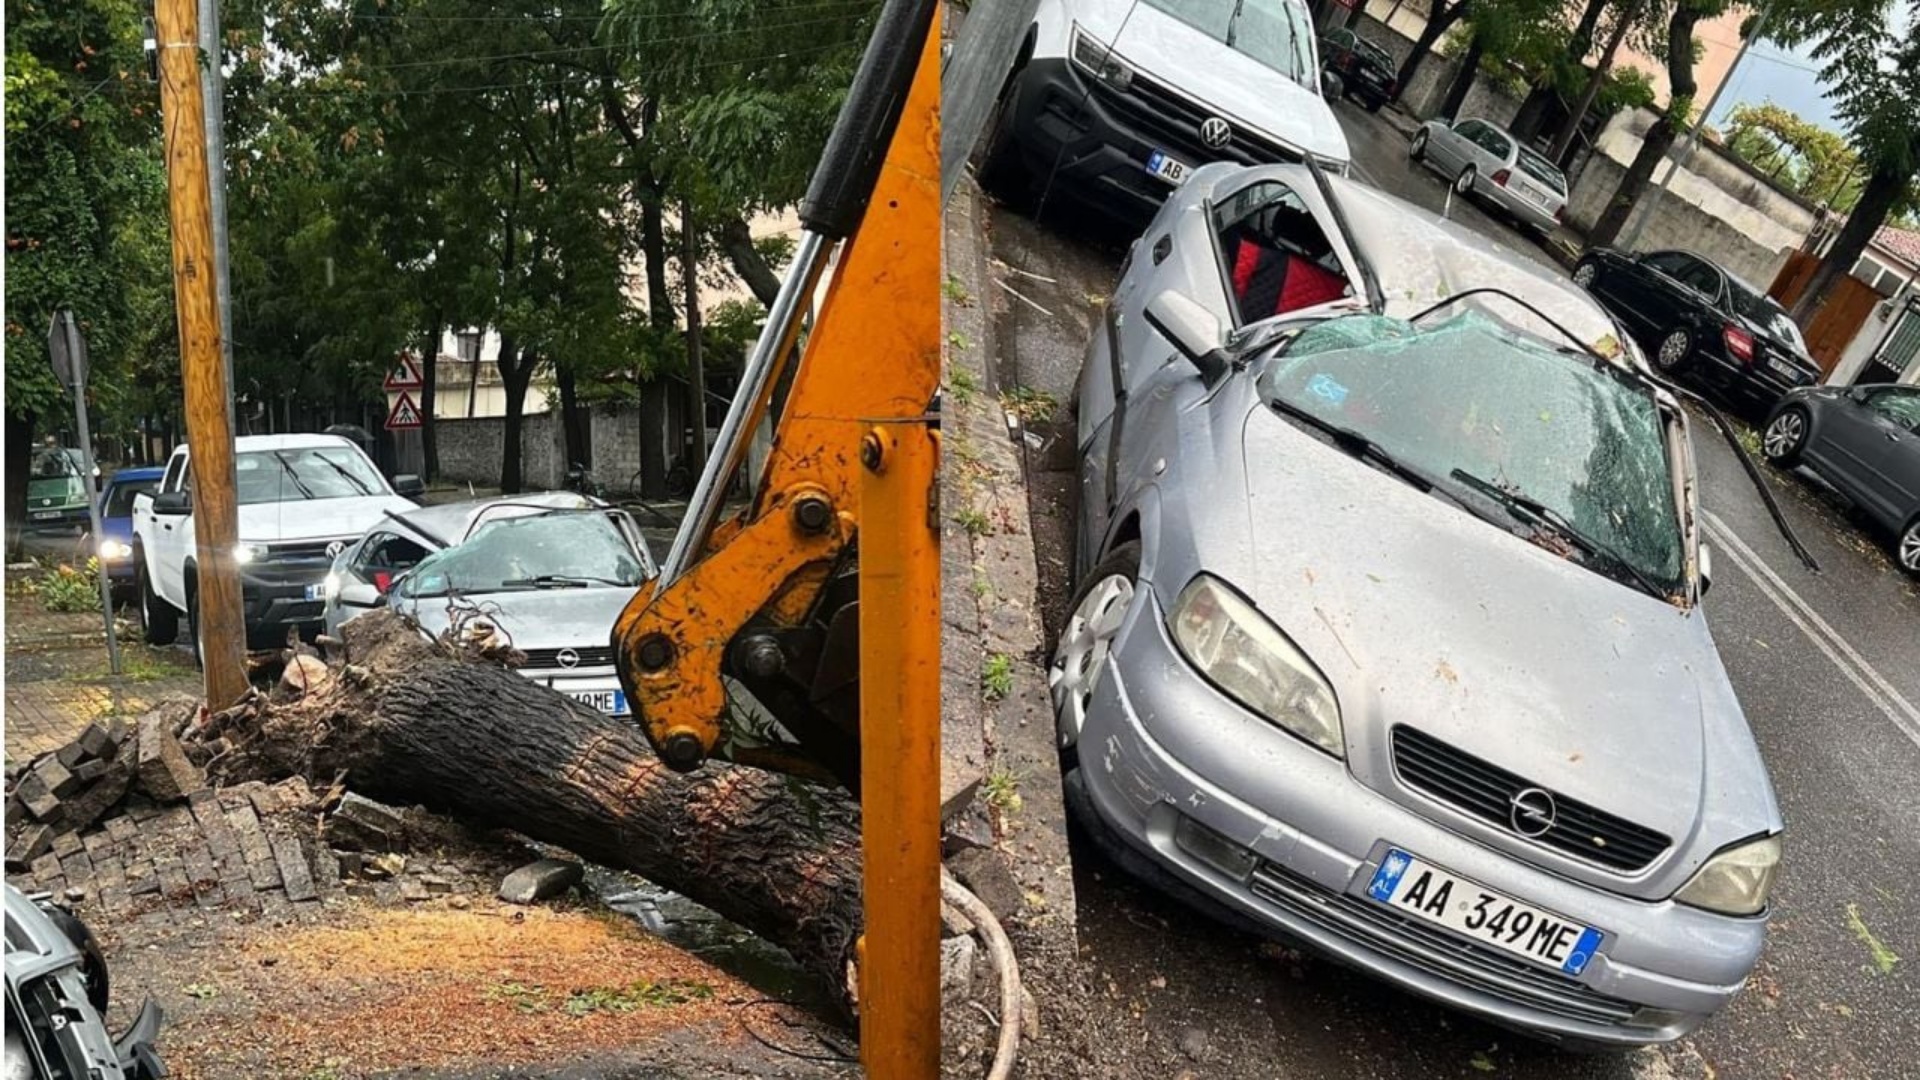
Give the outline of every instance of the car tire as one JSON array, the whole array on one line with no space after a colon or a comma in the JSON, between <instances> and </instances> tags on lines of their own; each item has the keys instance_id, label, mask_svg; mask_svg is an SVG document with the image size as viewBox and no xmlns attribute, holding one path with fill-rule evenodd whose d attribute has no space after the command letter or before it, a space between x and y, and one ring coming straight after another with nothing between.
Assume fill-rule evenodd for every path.
<instances>
[{"instance_id":1,"label":"car tire","mask_svg":"<svg viewBox=\"0 0 1920 1080\"><path fill-rule=\"evenodd\" d=\"M1910 575L1920 578L1920 514L1916 514L1906 525L1899 535L1895 553L1897 562Z\"/></svg>"},{"instance_id":2,"label":"car tire","mask_svg":"<svg viewBox=\"0 0 1920 1080\"><path fill-rule=\"evenodd\" d=\"M1021 88L1020 71L1016 70L1010 77L996 105L990 122L988 139L977 175L980 186L1003 204L1018 210L1026 209L1034 203L1032 178L1025 166L1016 135L1013 130Z\"/></svg>"},{"instance_id":3,"label":"car tire","mask_svg":"<svg viewBox=\"0 0 1920 1080\"><path fill-rule=\"evenodd\" d=\"M186 616L185 622L188 639L188 647L196 670L203 670L203 665L198 622L198 609L197 584L190 579L185 588Z\"/></svg>"},{"instance_id":4,"label":"car tire","mask_svg":"<svg viewBox=\"0 0 1920 1080\"><path fill-rule=\"evenodd\" d=\"M143 558L137 569L137 589L139 597L143 639L149 645L162 646L171 645L178 637L179 613L153 590Z\"/></svg>"},{"instance_id":5,"label":"car tire","mask_svg":"<svg viewBox=\"0 0 1920 1080\"><path fill-rule=\"evenodd\" d=\"M1048 682L1056 723L1056 736L1064 767L1071 769L1077 761L1077 742L1084 725L1086 713L1115 637L1138 586L1141 545L1137 540L1119 545L1089 572L1076 591L1048 670Z\"/></svg>"},{"instance_id":6,"label":"car tire","mask_svg":"<svg viewBox=\"0 0 1920 1080\"><path fill-rule=\"evenodd\" d=\"M1575 285L1590 293L1599 279L1600 271L1597 262L1587 260L1579 263L1576 267L1572 276L1572 280Z\"/></svg>"},{"instance_id":7,"label":"car tire","mask_svg":"<svg viewBox=\"0 0 1920 1080\"><path fill-rule=\"evenodd\" d=\"M1663 336L1654 352L1653 363L1662 372L1670 375L1679 374L1687 368L1693 352L1693 343L1690 334L1684 329L1675 328Z\"/></svg>"},{"instance_id":8,"label":"car tire","mask_svg":"<svg viewBox=\"0 0 1920 1080\"><path fill-rule=\"evenodd\" d=\"M1762 453L1771 464L1783 469L1791 469L1799 464L1809 435L1810 417L1806 409L1798 406L1789 406L1778 411L1768 422L1761 439Z\"/></svg>"},{"instance_id":9,"label":"car tire","mask_svg":"<svg viewBox=\"0 0 1920 1080\"><path fill-rule=\"evenodd\" d=\"M1466 166L1456 178L1453 185L1454 193L1463 198L1471 197L1477 178L1477 169L1473 166Z\"/></svg>"},{"instance_id":10,"label":"car tire","mask_svg":"<svg viewBox=\"0 0 1920 1080\"><path fill-rule=\"evenodd\" d=\"M1428 138L1428 131L1424 127L1416 131L1410 143L1408 152L1410 160L1420 162L1424 160Z\"/></svg>"}]
</instances>

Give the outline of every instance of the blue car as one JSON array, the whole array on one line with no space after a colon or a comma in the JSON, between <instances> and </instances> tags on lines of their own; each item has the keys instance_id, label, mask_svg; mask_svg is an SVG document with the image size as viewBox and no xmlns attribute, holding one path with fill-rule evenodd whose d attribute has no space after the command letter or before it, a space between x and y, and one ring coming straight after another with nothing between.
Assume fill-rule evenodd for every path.
<instances>
[{"instance_id":1,"label":"blue car","mask_svg":"<svg viewBox=\"0 0 1920 1080\"><path fill-rule=\"evenodd\" d=\"M101 534L94 545L94 553L107 569L116 602L131 595L137 580L138 559L134 558L132 519L132 506L135 495L155 492L164 473L161 467L121 469L112 474L100 496Z\"/></svg>"}]
</instances>

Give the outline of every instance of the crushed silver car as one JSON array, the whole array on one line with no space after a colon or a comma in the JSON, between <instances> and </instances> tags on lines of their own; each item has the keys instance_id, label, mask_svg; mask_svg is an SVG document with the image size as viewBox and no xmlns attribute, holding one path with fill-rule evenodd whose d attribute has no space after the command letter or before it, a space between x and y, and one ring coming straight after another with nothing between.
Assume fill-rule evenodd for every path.
<instances>
[{"instance_id":1,"label":"crushed silver car","mask_svg":"<svg viewBox=\"0 0 1920 1080\"><path fill-rule=\"evenodd\" d=\"M3 1062L5 1080L55 1080L66 1077L86 1077L92 1080L157 1080L167 1074L153 1045L164 1017L159 1005L148 997L127 1031L115 1038L104 1025L110 989L106 966L88 928L68 910L44 896L30 896L9 884L4 886L6 1003Z\"/></svg>"},{"instance_id":2,"label":"crushed silver car","mask_svg":"<svg viewBox=\"0 0 1920 1080\"><path fill-rule=\"evenodd\" d=\"M365 611L384 606L415 620L430 637L449 631L507 646L525 656L522 674L608 714L627 717L632 711L615 673L608 632L636 589L658 571L645 539L626 513L593 498L569 492L548 492L420 508L393 515L337 555L326 585L327 634L337 637L340 625Z\"/></svg>"},{"instance_id":3,"label":"crushed silver car","mask_svg":"<svg viewBox=\"0 0 1920 1080\"><path fill-rule=\"evenodd\" d=\"M1135 244L1077 387L1081 493L1075 558L1078 587L1051 670L1070 804L1122 864L1188 897L1441 1002L1550 1040L1622 1047L1681 1037L1734 998L1760 955L1784 828L1770 780L1699 606L1708 582L1687 416L1608 316L1571 284L1441 219L1370 188L1302 166L1238 167L1200 169Z\"/></svg>"}]
</instances>

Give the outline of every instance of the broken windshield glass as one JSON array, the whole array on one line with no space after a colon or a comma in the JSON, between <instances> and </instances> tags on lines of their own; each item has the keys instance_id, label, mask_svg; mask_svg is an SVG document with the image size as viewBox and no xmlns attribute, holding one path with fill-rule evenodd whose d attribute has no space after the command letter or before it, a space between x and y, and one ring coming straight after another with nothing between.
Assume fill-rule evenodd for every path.
<instances>
[{"instance_id":1,"label":"broken windshield glass","mask_svg":"<svg viewBox=\"0 0 1920 1080\"><path fill-rule=\"evenodd\" d=\"M579 587L602 584L636 588L644 579L644 567L638 555L604 512L557 512L533 516L509 518L486 523L467 542L424 558L402 583L401 594L413 597Z\"/></svg>"},{"instance_id":2,"label":"broken windshield glass","mask_svg":"<svg viewBox=\"0 0 1920 1080\"><path fill-rule=\"evenodd\" d=\"M1651 392L1609 366L1528 339L1477 312L1417 326L1384 316L1356 315L1328 320L1301 332L1259 376L1263 397L1284 402L1369 438L1399 462L1433 477L1451 477L1457 469L1536 500L1627 561L1633 569L1672 593L1681 591L1683 546L1661 415Z\"/></svg>"}]
</instances>

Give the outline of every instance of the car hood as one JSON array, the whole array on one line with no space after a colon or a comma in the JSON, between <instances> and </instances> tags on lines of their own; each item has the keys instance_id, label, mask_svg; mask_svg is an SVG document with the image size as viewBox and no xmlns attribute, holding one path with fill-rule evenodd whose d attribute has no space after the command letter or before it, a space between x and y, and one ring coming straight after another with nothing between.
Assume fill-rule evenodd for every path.
<instances>
[{"instance_id":1,"label":"car hood","mask_svg":"<svg viewBox=\"0 0 1920 1080\"><path fill-rule=\"evenodd\" d=\"M514 649L603 648L608 644L616 619L636 590L623 587L592 587L468 594L467 598L484 605L493 621L509 634ZM430 597L406 601L407 610L428 634L438 636L449 624L446 597Z\"/></svg>"},{"instance_id":2,"label":"car hood","mask_svg":"<svg viewBox=\"0 0 1920 1080\"><path fill-rule=\"evenodd\" d=\"M1100 3L1075 11L1082 29L1098 42L1110 44L1116 56L1153 78L1184 93L1231 122L1325 158L1346 162L1352 159L1345 133L1321 96L1261 62L1146 4Z\"/></svg>"},{"instance_id":3,"label":"car hood","mask_svg":"<svg viewBox=\"0 0 1920 1080\"><path fill-rule=\"evenodd\" d=\"M1553 791L1667 834L1683 854L1696 834L1714 834L1710 847L1774 826L1778 819L1763 766L1699 610L1683 610L1569 562L1327 446L1263 407L1249 414L1244 436L1248 470L1248 551L1228 578L1309 655L1334 686L1348 738L1350 766L1360 781L1432 817L1431 803L1396 787L1387 732L1404 723ZM1511 836L1515 850L1536 857L1542 852Z\"/></svg>"},{"instance_id":4,"label":"car hood","mask_svg":"<svg viewBox=\"0 0 1920 1080\"><path fill-rule=\"evenodd\" d=\"M239 535L243 542L265 543L345 537L356 538L385 519L385 510L400 513L415 508L415 503L397 496L377 496L246 504L238 507Z\"/></svg>"}]
</instances>

